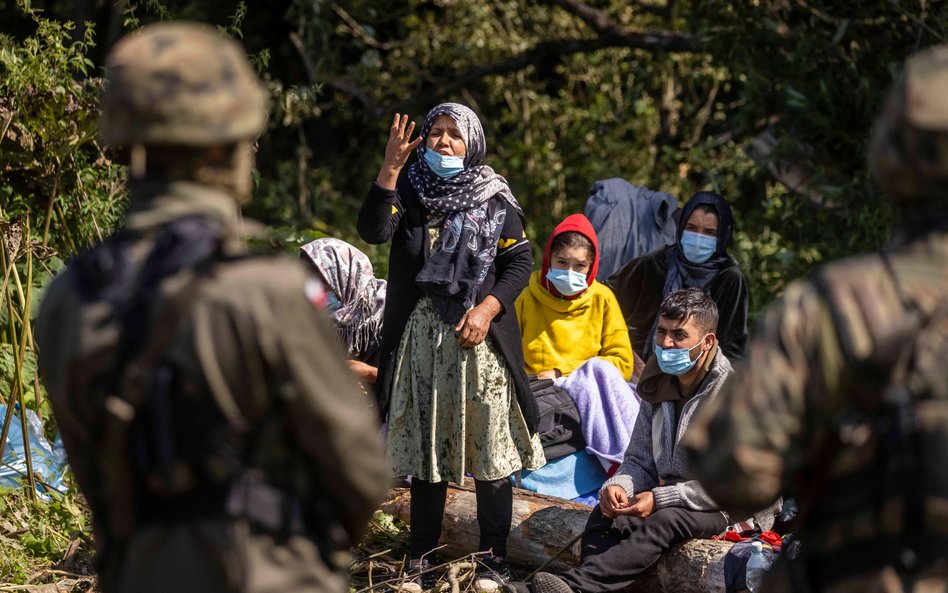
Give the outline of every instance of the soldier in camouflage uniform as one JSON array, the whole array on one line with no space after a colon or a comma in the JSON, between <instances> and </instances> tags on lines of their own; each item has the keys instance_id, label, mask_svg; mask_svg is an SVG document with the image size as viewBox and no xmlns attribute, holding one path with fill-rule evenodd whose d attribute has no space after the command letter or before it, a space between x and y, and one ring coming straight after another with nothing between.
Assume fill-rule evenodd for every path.
<instances>
[{"instance_id":1,"label":"soldier in camouflage uniform","mask_svg":"<svg viewBox=\"0 0 948 593\"><path fill-rule=\"evenodd\" d=\"M796 528L802 545L796 559L781 561L766 575L762 591L898 592L948 590L948 46L942 45L911 58L878 119L870 151L870 164L885 190L902 203L905 219L897 239L881 254L862 256L826 266L811 281L794 283L761 320L744 365L694 424L686 437L697 479L724 509L738 514L765 506L785 491L796 496L801 507Z\"/></svg>"},{"instance_id":2,"label":"soldier in camouflage uniform","mask_svg":"<svg viewBox=\"0 0 948 593\"><path fill-rule=\"evenodd\" d=\"M358 539L389 482L373 415L345 363L325 314L314 308L326 295L299 261L248 256L239 206L250 194L254 139L266 123L265 93L240 46L210 28L184 22L148 26L120 40L108 57L102 128L105 143L128 150L130 207L120 230L78 258L49 287L37 325L41 370L79 487L92 507L102 590L106 592L344 592L347 586L340 570L345 550Z\"/></svg>"}]
</instances>

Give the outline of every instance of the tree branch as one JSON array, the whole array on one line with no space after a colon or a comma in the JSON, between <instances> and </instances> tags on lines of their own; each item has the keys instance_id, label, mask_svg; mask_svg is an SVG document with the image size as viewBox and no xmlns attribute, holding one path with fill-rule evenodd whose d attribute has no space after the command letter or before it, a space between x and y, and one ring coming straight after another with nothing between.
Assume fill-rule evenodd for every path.
<instances>
[{"instance_id":1,"label":"tree branch","mask_svg":"<svg viewBox=\"0 0 948 593\"><path fill-rule=\"evenodd\" d=\"M486 76L505 74L523 69L546 59L596 51L604 48L661 49L683 52L697 51L697 42L688 36L672 33L663 33L634 32L621 35L601 35L596 38L556 40L540 43L532 48L512 57L493 64L472 67L452 80L440 83L423 91L427 97L443 97ZM417 94L376 111L377 116L392 112L397 112L416 102L420 99Z\"/></svg>"},{"instance_id":2,"label":"tree branch","mask_svg":"<svg viewBox=\"0 0 948 593\"><path fill-rule=\"evenodd\" d=\"M390 50L393 44L380 42L371 35L366 28L335 2L331 2L330 6L335 13L344 21L348 30L346 31L367 45L380 50Z\"/></svg>"},{"instance_id":3,"label":"tree branch","mask_svg":"<svg viewBox=\"0 0 948 593\"><path fill-rule=\"evenodd\" d=\"M660 49L676 52L691 52L698 51L699 44L696 38L688 34L669 31L642 31L629 28L617 23L603 11L576 0L545 0L555 4L582 20L601 37L622 39L630 47L636 47L642 49Z\"/></svg>"}]
</instances>

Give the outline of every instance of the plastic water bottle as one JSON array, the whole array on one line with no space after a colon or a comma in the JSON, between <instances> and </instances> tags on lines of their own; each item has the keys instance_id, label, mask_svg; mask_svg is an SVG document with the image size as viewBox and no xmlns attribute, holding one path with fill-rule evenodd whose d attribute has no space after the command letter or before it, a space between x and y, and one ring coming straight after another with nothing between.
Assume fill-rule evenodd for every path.
<instances>
[{"instance_id":1,"label":"plastic water bottle","mask_svg":"<svg viewBox=\"0 0 948 593\"><path fill-rule=\"evenodd\" d=\"M752 553L746 565L746 577L745 575L747 589L752 593L759 591L761 582L764 574L770 567L771 563L763 553L763 544L759 541L753 541L751 545L752 547Z\"/></svg>"}]
</instances>

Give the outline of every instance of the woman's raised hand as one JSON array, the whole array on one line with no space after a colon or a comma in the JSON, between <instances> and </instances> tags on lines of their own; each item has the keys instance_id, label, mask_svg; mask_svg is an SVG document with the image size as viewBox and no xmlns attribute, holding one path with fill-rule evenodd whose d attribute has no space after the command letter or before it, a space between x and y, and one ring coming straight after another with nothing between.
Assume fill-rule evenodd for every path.
<instances>
[{"instance_id":1,"label":"woman's raised hand","mask_svg":"<svg viewBox=\"0 0 948 593\"><path fill-rule=\"evenodd\" d=\"M395 189L398 175L412 152L422 141L420 134L415 140L410 139L416 125L413 121L409 121L408 115L395 113L386 147L384 160L376 181L379 185L387 189Z\"/></svg>"}]
</instances>

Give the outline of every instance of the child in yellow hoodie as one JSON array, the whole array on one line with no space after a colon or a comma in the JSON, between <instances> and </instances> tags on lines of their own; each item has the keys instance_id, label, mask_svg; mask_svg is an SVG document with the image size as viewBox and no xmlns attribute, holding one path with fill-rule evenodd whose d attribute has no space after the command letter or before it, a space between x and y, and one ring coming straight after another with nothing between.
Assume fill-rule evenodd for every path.
<instances>
[{"instance_id":1,"label":"child in yellow hoodie","mask_svg":"<svg viewBox=\"0 0 948 593\"><path fill-rule=\"evenodd\" d=\"M634 371L634 359L626 323L616 298L609 288L595 280L599 259L597 238L591 224L583 214L572 214L555 228L545 248L541 270L532 274L529 283L516 300L516 311L519 321L527 373L541 379L552 379L572 396L579 410L588 453L596 454L607 468L613 463L620 463L638 410L638 399L629 383Z\"/></svg>"}]
</instances>

